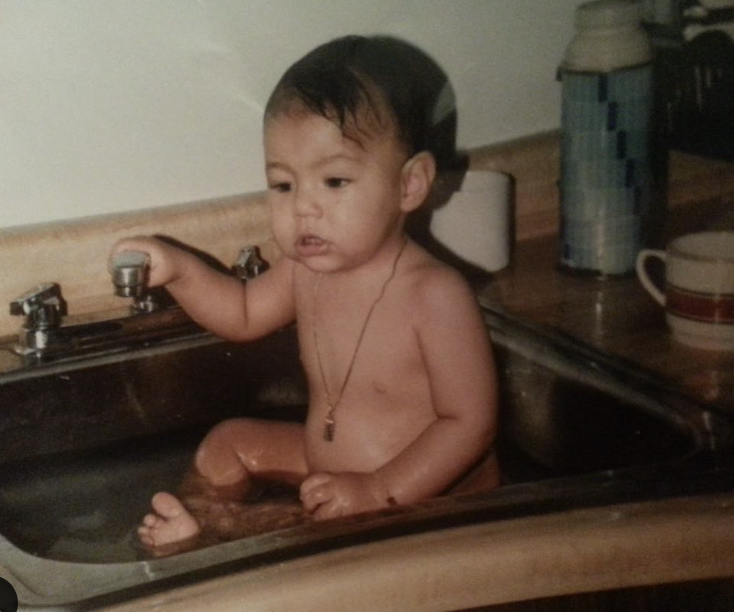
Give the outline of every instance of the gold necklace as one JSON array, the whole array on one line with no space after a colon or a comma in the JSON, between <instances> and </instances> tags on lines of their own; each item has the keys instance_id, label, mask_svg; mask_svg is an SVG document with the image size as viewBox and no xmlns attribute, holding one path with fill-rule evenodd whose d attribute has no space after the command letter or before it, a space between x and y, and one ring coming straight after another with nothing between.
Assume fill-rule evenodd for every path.
<instances>
[{"instance_id":1,"label":"gold necklace","mask_svg":"<svg viewBox=\"0 0 734 612\"><path fill-rule=\"evenodd\" d=\"M312 321L313 340L320 374L328 408L324 423L324 439L330 442L334 440L336 423L335 418L335 412L342 398L348 383L361 345L370 320L376 307L383 297L389 284L396 274L397 266L408 241L406 237L395 258L390 274L383 284L379 294L370 307L366 316L361 330L349 365L338 395L334 400L331 394L327 382L320 354L316 321L316 302L319 288L323 273L319 274L314 289Z\"/></svg>"}]
</instances>

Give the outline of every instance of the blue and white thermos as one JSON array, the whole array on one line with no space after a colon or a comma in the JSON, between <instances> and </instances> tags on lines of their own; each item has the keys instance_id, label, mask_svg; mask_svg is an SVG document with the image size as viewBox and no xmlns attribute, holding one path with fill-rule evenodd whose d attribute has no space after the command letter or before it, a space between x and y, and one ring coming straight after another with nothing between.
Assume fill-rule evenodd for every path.
<instances>
[{"instance_id":1,"label":"blue and white thermos","mask_svg":"<svg viewBox=\"0 0 734 612\"><path fill-rule=\"evenodd\" d=\"M560 265L567 270L602 276L624 275L634 270L637 253L644 244L652 206L652 169L653 53L649 38L640 25L642 10L640 3L629 0L599 0L579 5L575 15L576 36L566 50L559 73L562 84L562 99Z\"/></svg>"}]
</instances>

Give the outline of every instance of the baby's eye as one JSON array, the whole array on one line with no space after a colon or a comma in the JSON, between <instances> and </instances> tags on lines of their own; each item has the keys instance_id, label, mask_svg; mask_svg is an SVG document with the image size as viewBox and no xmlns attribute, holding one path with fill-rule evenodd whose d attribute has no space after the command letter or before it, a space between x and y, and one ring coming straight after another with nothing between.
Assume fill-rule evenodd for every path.
<instances>
[{"instance_id":1,"label":"baby's eye","mask_svg":"<svg viewBox=\"0 0 734 612\"><path fill-rule=\"evenodd\" d=\"M330 188L336 189L344 187L350 183L349 179L338 177L333 177L326 179L325 184Z\"/></svg>"},{"instance_id":2,"label":"baby's eye","mask_svg":"<svg viewBox=\"0 0 734 612\"><path fill-rule=\"evenodd\" d=\"M279 193L288 193L291 189L291 184L287 182L277 182L269 185L269 189Z\"/></svg>"}]
</instances>

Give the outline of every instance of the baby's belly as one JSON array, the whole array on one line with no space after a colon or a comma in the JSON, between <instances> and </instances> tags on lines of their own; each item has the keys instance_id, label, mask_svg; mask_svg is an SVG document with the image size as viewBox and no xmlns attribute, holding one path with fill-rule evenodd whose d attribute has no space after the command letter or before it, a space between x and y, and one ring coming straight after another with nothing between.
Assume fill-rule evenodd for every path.
<instances>
[{"instance_id":1,"label":"baby's belly","mask_svg":"<svg viewBox=\"0 0 734 612\"><path fill-rule=\"evenodd\" d=\"M312 405L306 425L306 449L310 472L371 472L390 461L414 441L436 418L432 408L424 403L408 406L404 404L392 406L383 401L373 405L368 402L353 403L338 406L334 415L333 435L328 440L326 418L327 409L325 405Z\"/></svg>"}]
</instances>

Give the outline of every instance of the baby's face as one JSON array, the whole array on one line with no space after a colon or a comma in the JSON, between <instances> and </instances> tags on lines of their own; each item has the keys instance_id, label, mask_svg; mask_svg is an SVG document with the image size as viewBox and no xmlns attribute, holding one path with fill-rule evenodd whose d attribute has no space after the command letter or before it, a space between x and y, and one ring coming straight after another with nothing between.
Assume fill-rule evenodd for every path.
<instances>
[{"instance_id":1,"label":"baby's face","mask_svg":"<svg viewBox=\"0 0 734 612\"><path fill-rule=\"evenodd\" d=\"M264 142L269 201L275 238L285 255L299 261L314 271L329 272L353 269L373 259L391 241L400 238L405 214L401 207L403 190L402 172L407 156L392 129L383 128L367 134L360 132L358 141L343 134L337 124L321 116L304 111L279 114L268 118L265 123Z\"/></svg>"}]
</instances>

